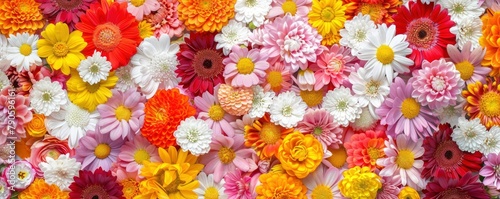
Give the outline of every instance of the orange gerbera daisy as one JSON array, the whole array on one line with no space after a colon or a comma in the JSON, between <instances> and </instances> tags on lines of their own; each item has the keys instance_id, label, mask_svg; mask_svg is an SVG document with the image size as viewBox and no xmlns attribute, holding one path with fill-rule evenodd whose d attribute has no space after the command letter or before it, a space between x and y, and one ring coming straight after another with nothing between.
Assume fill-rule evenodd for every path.
<instances>
[{"instance_id":1,"label":"orange gerbera daisy","mask_svg":"<svg viewBox=\"0 0 500 199\"><path fill-rule=\"evenodd\" d=\"M251 125L245 125L245 146L253 148L262 160L272 158L278 151L278 149L286 135L292 133L294 129L293 128L287 129L284 128L271 122L270 121L270 117L267 112L263 117L257 120Z\"/></svg>"},{"instance_id":2,"label":"orange gerbera daisy","mask_svg":"<svg viewBox=\"0 0 500 199\"><path fill-rule=\"evenodd\" d=\"M351 9L347 9L345 14L347 19L351 19L359 13L361 13L364 15L370 15L371 20L378 24L386 23L389 24L394 22L392 15L396 14L398 9L402 5L402 1L398 0L343 0L344 3L351 3Z\"/></svg>"},{"instance_id":3,"label":"orange gerbera daisy","mask_svg":"<svg viewBox=\"0 0 500 199\"><path fill-rule=\"evenodd\" d=\"M76 24L76 28L83 32L83 38L88 44L86 48L81 52L86 56L92 56L95 50L101 52L103 56L108 58L112 65L112 70L114 70L121 66L127 65L131 57L137 52L136 48L142 40L139 33L138 23L133 15L127 12L127 3L118 3L116 2L109 4L104 0L101 0L101 4L97 3L92 4L85 14L80 17L81 21Z\"/></svg>"},{"instance_id":4,"label":"orange gerbera daisy","mask_svg":"<svg viewBox=\"0 0 500 199\"><path fill-rule=\"evenodd\" d=\"M217 32L221 30L223 26L227 24L230 19L234 17L234 6L237 0L180 0L177 8L178 14L179 19L185 23L186 29L191 30L202 32Z\"/></svg>"},{"instance_id":5,"label":"orange gerbera daisy","mask_svg":"<svg viewBox=\"0 0 500 199\"><path fill-rule=\"evenodd\" d=\"M464 107L464 109L470 117L470 121L475 118L479 118L482 124L489 129L491 127L495 125L500 125L500 86L499 82L500 78L496 77L492 78L487 78L486 83L484 84L478 80L476 83L467 85L467 90L462 90L462 96L468 101Z\"/></svg>"},{"instance_id":6,"label":"orange gerbera daisy","mask_svg":"<svg viewBox=\"0 0 500 199\"><path fill-rule=\"evenodd\" d=\"M154 145L158 147L167 148L170 146L177 146L175 138L173 134L179 125L181 121L191 116L194 116L196 112L195 108L189 103L189 97L180 93L179 89L175 88L174 89L164 90L160 90L150 99L146 102L144 111L145 113L144 124L141 130L143 136Z\"/></svg>"},{"instance_id":7,"label":"orange gerbera daisy","mask_svg":"<svg viewBox=\"0 0 500 199\"><path fill-rule=\"evenodd\" d=\"M36 30L43 28L44 24L44 19L42 14L39 9L40 4L33 0L4 0L0 2L0 32L4 35L26 32L34 34Z\"/></svg>"},{"instance_id":8,"label":"orange gerbera daisy","mask_svg":"<svg viewBox=\"0 0 500 199\"><path fill-rule=\"evenodd\" d=\"M500 35L498 30L498 26L500 26L500 12L494 12L488 8L488 12L481 17L483 23L482 30L482 35L479 39L479 44L486 48L486 53L482 62L480 63L484 66L488 66L491 67L490 76L497 76L500 72L500 42L498 39Z\"/></svg>"}]
</instances>

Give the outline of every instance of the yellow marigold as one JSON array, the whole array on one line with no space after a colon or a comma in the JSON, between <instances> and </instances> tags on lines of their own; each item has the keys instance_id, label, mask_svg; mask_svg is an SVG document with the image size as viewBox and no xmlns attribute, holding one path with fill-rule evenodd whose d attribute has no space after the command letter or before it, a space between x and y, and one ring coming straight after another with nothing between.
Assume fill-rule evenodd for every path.
<instances>
[{"instance_id":1,"label":"yellow marigold","mask_svg":"<svg viewBox=\"0 0 500 199\"><path fill-rule=\"evenodd\" d=\"M42 137L46 134L47 130L46 131L44 120L45 122L45 116L42 114L33 114L33 117L31 121L25 125L25 129L29 135L30 135L33 137Z\"/></svg>"},{"instance_id":2,"label":"yellow marigold","mask_svg":"<svg viewBox=\"0 0 500 199\"><path fill-rule=\"evenodd\" d=\"M301 179L307 177L311 172L315 171L323 159L323 150L321 142L314 137L313 135L309 134L304 135L298 131L293 131L295 132L289 134L285 137L278 150L276 156L280 161L284 170L290 175L295 176Z\"/></svg>"},{"instance_id":3,"label":"yellow marigold","mask_svg":"<svg viewBox=\"0 0 500 199\"><path fill-rule=\"evenodd\" d=\"M152 27L151 23L147 22L147 20L144 20L140 22L138 26L139 32L140 37L143 39L147 38L151 36L153 36L153 32L154 28Z\"/></svg>"},{"instance_id":4,"label":"yellow marigold","mask_svg":"<svg viewBox=\"0 0 500 199\"><path fill-rule=\"evenodd\" d=\"M373 0L369 1L363 0L342 0L346 3L350 3L350 7L346 11L346 17L348 20L352 18L360 13L364 15L369 15L372 21L377 24L381 24L383 23L390 24L394 22L394 19L391 17L397 13L398 9L402 4L402 0Z\"/></svg>"},{"instance_id":5,"label":"yellow marigold","mask_svg":"<svg viewBox=\"0 0 500 199\"><path fill-rule=\"evenodd\" d=\"M69 192L65 192L61 191L57 185L52 184L50 185L45 182L43 178L37 178L28 188L21 192L18 196L19 199L68 199L69 197Z\"/></svg>"},{"instance_id":6,"label":"yellow marigold","mask_svg":"<svg viewBox=\"0 0 500 199\"><path fill-rule=\"evenodd\" d=\"M418 192L414 189L410 187L406 186L407 187L402 188L399 194L398 193L398 198L401 199L420 199L420 196Z\"/></svg>"},{"instance_id":7,"label":"yellow marigold","mask_svg":"<svg viewBox=\"0 0 500 199\"><path fill-rule=\"evenodd\" d=\"M238 88L234 88L227 84L220 84L218 91L218 99L223 110L234 116L241 116L247 113L250 109L252 105L253 95L253 89L244 87Z\"/></svg>"},{"instance_id":8,"label":"yellow marigold","mask_svg":"<svg viewBox=\"0 0 500 199\"><path fill-rule=\"evenodd\" d=\"M490 76L498 76L500 73L500 40L497 39L500 37L500 33L498 30L498 26L500 26L500 12L496 12L492 13L492 11L488 9L488 12L481 17L483 23L482 30L482 35L479 39L479 44L486 48L486 53L482 62L480 63L484 66L488 66L491 67Z\"/></svg>"},{"instance_id":9,"label":"yellow marigold","mask_svg":"<svg viewBox=\"0 0 500 199\"><path fill-rule=\"evenodd\" d=\"M68 98L76 105L91 112L95 110L98 105L106 102L112 95L111 88L112 90L118 81L118 77L114 75L114 72L111 72L106 80L102 80L95 84L91 84L84 82L76 70L72 70L70 79L66 83L67 86Z\"/></svg>"},{"instance_id":10,"label":"yellow marigold","mask_svg":"<svg viewBox=\"0 0 500 199\"><path fill-rule=\"evenodd\" d=\"M4 0L0 2L0 32L4 35L14 34L18 33L27 32L33 34L39 29L43 28L44 24L44 19L42 14L39 9L40 4L33 0Z\"/></svg>"},{"instance_id":11,"label":"yellow marigold","mask_svg":"<svg viewBox=\"0 0 500 199\"><path fill-rule=\"evenodd\" d=\"M221 30L228 22L228 21L234 17L234 6L237 0L179 0L179 4L177 8L178 14L179 19L185 23L186 29L195 31L204 32L217 32Z\"/></svg>"},{"instance_id":12,"label":"yellow marigold","mask_svg":"<svg viewBox=\"0 0 500 199\"><path fill-rule=\"evenodd\" d=\"M371 171L370 167L362 167L356 166L352 168L343 172L344 179L340 181L338 186L342 195L349 198L376 198L377 193L380 188L382 188L381 177Z\"/></svg>"},{"instance_id":13,"label":"yellow marigold","mask_svg":"<svg viewBox=\"0 0 500 199\"><path fill-rule=\"evenodd\" d=\"M347 7L342 3L342 0L312 0L312 10L308 13L309 22L313 27L318 29L319 34L325 37L326 36L333 33L333 34L337 33L341 29L342 29L346 20L345 12Z\"/></svg>"},{"instance_id":14,"label":"yellow marigold","mask_svg":"<svg viewBox=\"0 0 500 199\"><path fill-rule=\"evenodd\" d=\"M123 196L127 199L132 199L136 196L140 194L139 187L139 182L136 180L132 178L128 178L120 182L119 183L123 186L122 193L123 191Z\"/></svg>"},{"instance_id":15,"label":"yellow marigold","mask_svg":"<svg viewBox=\"0 0 500 199\"><path fill-rule=\"evenodd\" d=\"M296 178L297 177L290 176L286 174L277 172L263 174L259 177L260 185L256 187L257 199L279 198L298 199L306 199L307 188L303 185L302 181Z\"/></svg>"}]
</instances>

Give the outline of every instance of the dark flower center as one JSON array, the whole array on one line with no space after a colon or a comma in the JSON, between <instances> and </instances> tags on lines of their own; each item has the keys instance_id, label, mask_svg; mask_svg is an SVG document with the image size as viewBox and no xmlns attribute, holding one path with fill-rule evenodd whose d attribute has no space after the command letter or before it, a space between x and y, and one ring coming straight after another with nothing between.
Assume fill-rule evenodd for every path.
<instances>
[{"instance_id":1,"label":"dark flower center","mask_svg":"<svg viewBox=\"0 0 500 199\"><path fill-rule=\"evenodd\" d=\"M91 198L94 199L99 199L99 196L95 195Z\"/></svg>"},{"instance_id":2,"label":"dark flower center","mask_svg":"<svg viewBox=\"0 0 500 199\"><path fill-rule=\"evenodd\" d=\"M455 169L456 166L460 165L463 157L463 152L459 149L457 144L453 141L451 140L447 140L445 141L440 143L436 149L434 153L434 157L436 160L438 168L439 167L446 170L451 169Z\"/></svg>"},{"instance_id":3,"label":"dark flower center","mask_svg":"<svg viewBox=\"0 0 500 199\"><path fill-rule=\"evenodd\" d=\"M60 8L64 10L71 10L81 5L82 4L82 0L56 0L57 6L58 4Z\"/></svg>"},{"instance_id":4,"label":"dark flower center","mask_svg":"<svg viewBox=\"0 0 500 199\"><path fill-rule=\"evenodd\" d=\"M438 28L436 24L431 19L425 18L420 18L412 21L407 27L407 39L410 44L410 48L422 50L429 49L437 44Z\"/></svg>"},{"instance_id":5,"label":"dark flower center","mask_svg":"<svg viewBox=\"0 0 500 199\"><path fill-rule=\"evenodd\" d=\"M421 39L423 39L427 36L427 32L424 30L420 30L418 33L418 37Z\"/></svg>"},{"instance_id":6,"label":"dark flower center","mask_svg":"<svg viewBox=\"0 0 500 199\"><path fill-rule=\"evenodd\" d=\"M217 76L223 72L224 70L224 65L222 62L223 58L221 53L215 50L211 49L204 49L197 52L196 53L192 63L192 67L193 67L195 72L200 78L204 79L213 78Z\"/></svg>"},{"instance_id":7,"label":"dark flower center","mask_svg":"<svg viewBox=\"0 0 500 199\"><path fill-rule=\"evenodd\" d=\"M445 155L445 157L449 160L453 157L453 153L449 150L447 151L446 151L444 155Z\"/></svg>"},{"instance_id":8,"label":"dark flower center","mask_svg":"<svg viewBox=\"0 0 500 199\"><path fill-rule=\"evenodd\" d=\"M212 61L208 59L207 59L203 61L203 64L204 68L209 69L212 67Z\"/></svg>"}]
</instances>

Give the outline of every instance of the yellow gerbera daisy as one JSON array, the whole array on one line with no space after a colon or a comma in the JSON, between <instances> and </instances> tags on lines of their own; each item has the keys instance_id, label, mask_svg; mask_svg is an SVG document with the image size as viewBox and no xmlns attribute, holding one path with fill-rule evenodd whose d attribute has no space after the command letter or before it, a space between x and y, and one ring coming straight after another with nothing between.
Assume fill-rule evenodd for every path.
<instances>
[{"instance_id":1,"label":"yellow gerbera daisy","mask_svg":"<svg viewBox=\"0 0 500 199\"><path fill-rule=\"evenodd\" d=\"M47 184L42 178L37 178L30 186L19 194L18 198L21 199L68 199L69 197L69 192L64 192L60 190L58 186L53 184L51 185Z\"/></svg>"},{"instance_id":2,"label":"yellow gerbera daisy","mask_svg":"<svg viewBox=\"0 0 500 199\"><path fill-rule=\"evenodd\" d=\"M111 89L115 86L118 80L118 77L114 75L114 72L111 72L106 80L102 80L95 84L91 84L84 82L76 70L72 70L70 79L66 82L68 95L69 99L76 105L91 112L95 110L98 105L106 102L112 95Z\"/></svg>"},{"instance_id":3,"label":"yellow gerbera daisy","mask_svg":"<svg viewBox=\"0 0 500 199\"><path fill-rule=\"evenodd\" d=\"M77 68L81 60L85 59L85 57L81 52L87 45L87 44L82 37L82 31L76 30L70 33L69 29L67 24L60 22L56 24L49 24L46 28L40 35L44 38L39 40L37 44L38 50L38 54L41 58L45 58L51 67L55 70L61 70L62 74L69 75L70 73L70 68Z\"/></svg>"},{"instance_id":4,"label":"yellow gerbera daisy","mask_svg":"<svg viewBox=\"0 0 500 199\"><path fill-rule=\"evenodd\" d=\"M319 33L324 37L328 35L328 36L332 36L328 34L337 34L338 31L343 28L344 24L346 20L345 12L347 7L343 4L341 0L313 0L312 5L312 10L308 13L309 21L313 28L317 28Z\"/></svg>"},{"instance_id":5,"label":"yellow gerbera daisy","mask_svg":"<svg viewBox=\"0 0 500 199\"><path fill-rule=\"evenodd\" d=\"M138 26L140 37L144 39L147 38L151 36L153 36L153 32L154 28L150 25L152 24L147 21L148 20L144 20L140 22Z\"/></svg>"}]
</instances>

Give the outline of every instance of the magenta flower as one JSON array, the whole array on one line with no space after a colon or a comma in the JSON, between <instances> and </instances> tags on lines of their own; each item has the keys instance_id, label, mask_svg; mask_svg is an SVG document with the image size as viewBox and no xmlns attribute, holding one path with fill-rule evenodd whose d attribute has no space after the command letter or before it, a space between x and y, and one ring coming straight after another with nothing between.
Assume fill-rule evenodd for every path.
<instances>
[{"instance_id":1,"label":"magenta flower","mask_svg":"<svg viewBox=\"0 0 500 199\"><path fill-rule=\"evenodd\" d=\"M479 175L468 173L461 178L457 179L437 178L433 181L428 183L425 190L423 190L425 195L424 199L450 198L466 198L485 199L489 199L490 197L487 193L483 187L482 183L479 182Z\"/></svg>"},{"instance_id":2,"label":"magenta flower","mask_svg":"<svg viewBox=\"0 0 500 199\"><path fill-rule=\"evenodd\" d=\"M323 109L309 109L304 116L304 119L297 124L296 129L303 133L307 134L311 134L319 140L322 144L324 150L327 150L327 147L330 146L334 148L338 148L340 143L342 145L342 137L343 131L336 122L334 122L333 117L329 112Z\"/></svg>"},{"instance_id":3,"label":"magenta flower","mask_svg":"<svg viewBox=\"0 0 500 199\"><path fill-rule=\"evenodd\" d=\"M237 169L235 171L227 174L224 177L225 182L224 187L225 188L224 192L227 196L228 199L251 199L256 198L255 188L258 182L259 182L258 178L261 174L259 173L252 175L248 173L244 173Z\"/></svg>"},{"instance_id":4,"label":"magenta flower","mask_svg":"<svg viewBox=\"0 0 500 199\"><path fill-rule=\"evenodd\" d=\"M109 171L113 163L117 161L117 157L124 142L122 139L112 140L111 139L109 134L102 134L99 132L88 131L86 135L79 140L79 144L75 151L75 157L78 161L82 163L82 170L88 170L94 172L97 168L101 167L104 171Z\"/></svg>"},{"instance_id":5,"label":"magenta flower","mask_svg":"<svg viewBox=\"0 0 500 199\"><path fill-rule=\"evenodd\" d=\"M232 50L228 57L223 60L223 64L226 65L225 69L223 74L226 81L230 83L231 86L236 87L250 87L261 83L263 79L266 75L265 70L269 69L269 64L267 61L267 55L263 53L258 49L254 49L250 50L237 46L233 46Z\"/></svg>"},{"instance_id":6,"label":"magenta flower","mask_svg":"<svg viewBox=\"0 0 500 199\"><path fill-rule=\"evenodd\" d=\"M497 190L500 189L500 154L491 153L482 159L486 160L484 161L484 165L479 172L479 175L484 176L483 184L487 186L491 186L496 188Z\"/></svg>"},{"instance_id":7,"label":"magenta flower","mask_svg":"<svg viewBox=\"0 0 500 199\"><path fill-rule=\"evenodd\" d=\"M471 48L472 44L469 40L464 46L462 51L459 51L456 46L452 45L447 45L447 51L451 60L455 65L456 70L458 70L460 74L461 79L463 79L466 84L472 84L478 81L485 83L485 78L492 68L482 66L481 62L485 56L486 50L481 47L478 47L474 49Z\"/></svg>"},{"instance_id":8,"label":"magenta flower","mask_svg":"<svg viewBox=\"0 0 500 199\"><path fill-rule=\"evenodd\" d=\"M50 23L54 23L61 22L65 23L69 26L70 30L75 30L75 24L80 21L80 16L85 13L93 2L97 2L97 0L63 0L65 1L57 0L35 0L39 3L41 3L40 8L44 15L48 17Z\"/></svg>"}]
</instances>

